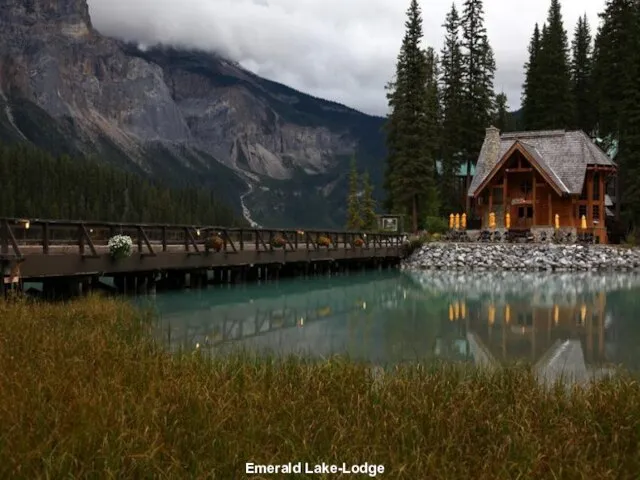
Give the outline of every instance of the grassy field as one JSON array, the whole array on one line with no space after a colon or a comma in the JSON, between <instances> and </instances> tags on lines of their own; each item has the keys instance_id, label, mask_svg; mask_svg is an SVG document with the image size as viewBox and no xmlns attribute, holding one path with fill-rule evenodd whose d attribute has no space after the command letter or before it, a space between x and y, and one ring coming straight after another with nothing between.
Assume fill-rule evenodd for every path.
<instances>
[{"instance_id":1,"label":"grassy field","mask_svg":"<svg viewBox=\"0 0 640 480\"><path fill-rule=\"evenodd\" d=\"M339 359L318 363L296 359L269 361L239 357L221 361L191 352L171 357L149 339L150 317L120 301L94 297L63 305L0 301L0 478L212 478L226 480L245 478L245 462L268 464L294 462L384 465L385 471L379 478L407 479L636 478L640 468L640 386L631 378L622 378L569 392L559 387L550 393L540 388L529 371L514 369L491 374L457 367L403 367L380 383L373 382L366 366ZM348 478L344 475L301 475L292 478ZM252 478L290 478L284 475L261 475Z\"/></svg>"}]
</instances>

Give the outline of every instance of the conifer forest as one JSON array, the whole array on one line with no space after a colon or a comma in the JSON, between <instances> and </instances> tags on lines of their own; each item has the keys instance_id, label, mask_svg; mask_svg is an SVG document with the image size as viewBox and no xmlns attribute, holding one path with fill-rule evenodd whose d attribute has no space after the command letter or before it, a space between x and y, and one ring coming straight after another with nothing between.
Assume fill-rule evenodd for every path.
<instances>
[{"instance_id":1,"label":"conifer forest","mask_svg":"<svg viewBox=\"0 0 640 480\"><path fill-rule=\"evenodd\" d=\"M459 10L454 3L443 21L444 43L440 53L423 44L422 13L417 0L411 0L407 13L406 30L397 59L395 75L387 87L387 97L390 110L386 125L388 151L385 176L386 208L392 212L406 215L413 230L418 229L428 217L469 210L466 191L461 191L457 176L464 172L468 185L487 127L494 125L502 131L541 130L583 130L606 151L614 143L618 146L615 160L619 168L619 199L616 205L628 229L640 225L640 56L640 0L606 0L598 26L590 25L585 15L573 26L564 25L560 0L551 0L546 21L541 25L532 25L521 100L522 109L514 114L508 113L505 93L496 91L493 83L496 65L484 20L483 0L464 0ZM436 170L436 160L442 160L441 173Z\"/></svg>"}]
</instances>

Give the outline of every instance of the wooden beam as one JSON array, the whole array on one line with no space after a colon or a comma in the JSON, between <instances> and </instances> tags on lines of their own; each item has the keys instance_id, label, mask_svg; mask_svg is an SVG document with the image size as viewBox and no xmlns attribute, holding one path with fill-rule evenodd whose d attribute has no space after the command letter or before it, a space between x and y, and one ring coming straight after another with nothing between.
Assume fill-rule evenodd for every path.
<instances>
[{"instance_id":1,"label":"wooden beam","mask_svg":"<svg viewBox=\"0 0 640 480\"><path fill-rule=\"evenodd\" d=\"M156 256L156 254L145 231L143 227L138 227L138 238L139 246L141 246L139 243L143 241L146 245L149 251L149 255L154 256ZM141 248L140 250L140 254L142 255Z\"/></svg>"},{"instance_id":2,"label":"wooden beam","mask_svg":"<svg viewBox=\"0 0 640 480\"><path fill-rule=\"evenodd\" d=\"M553 211L552 206L553 206L552 199L552 194L549 190L548 195L548 221L549 225L554 225L553 215Z\"/></svg>"},{"instance_id":3,"label":"wooden beam","mask_svg":"<svg viewBox=\"0 0 640 480\"><path fill-rule=\"evenodd\" d=\"M86 240L88 245L91 252L91 253L90 257L94 258L98 258L99 257L96 250L92 240L84 224L82 224L80 228L81 230L81 236ZM82 243L82 249L84 245Z\"/></svg>"},{"instance_id":4,"label":"wooden beam","mask_svg":"<svg viewBox=\"0 0 640 480\"><path fill-rule=\"evenodd\" d=\"M536 217L537 213L536 202L536 173L531 168L532 174L532 226L537 224L536 223Z\"/></svg>"},{"instance_id":5,"label":"wooden beam","mask_svg":"<svg viewBox=\"0 0 640 480\"><path fill-rule=\"evenodd\" d=\"M21 258L22 254L12 230L8 220L4 220L0 226L2 231L2 235L0 235L0 239L2 240L2 249L1 253L4 255L8 255L9 251L8 245L11 244L14 251L14 255Z\"/></svg>"},{"instance_id":6,"label":"wooden beam","mask_svg":"<svg viewBox=\"0 0 640 480\"><path fill-rule=\"evenodd\" d=\"M587 222L587 228L593 228L593 190L594 172L588 172L585 177L585 181L587 182L587 216L586 214Z\"/></svg>"},{"instance_id":7,"label":"wooden beam","mask_svg":"<svg viewBox=\"0 0 640 480\"><path fill-rule=\"evenodd\" d=\"M193 246L196 254L202 253L201 252L195 239L192 233L192 228L187 227L186 226L184 230L185 232L186 240L185 245L188 250L188 248L189 244Z\"/></svg>"},{"instance_id":8,"label":"wooden beam","mask_svg":"<svg viewBox=\"0 0 640 480\"><path fill-rule=\"evenodd\" d=\"M506 172L511 173L524 173L531 172L535 169L531 168L523 167L518 167L520 168L515 168L505 169Z\"/></svg>"}]
</instances>

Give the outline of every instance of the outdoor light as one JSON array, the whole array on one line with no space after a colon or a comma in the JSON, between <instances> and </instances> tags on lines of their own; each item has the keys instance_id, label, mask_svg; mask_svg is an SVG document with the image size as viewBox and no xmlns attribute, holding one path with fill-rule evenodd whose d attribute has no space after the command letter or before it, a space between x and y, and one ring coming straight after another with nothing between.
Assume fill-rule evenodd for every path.
<instances>
[{"instance_id":1,"label":"outdoor light","mask_svg":"<svg viewBox=\"0 0 640 480\"><path fill-rule=\"evenodd\" d=\"M200 236L200 229L196 229L196 235L199 236Z\"/></svg>"},{"instance_id":2,"label":"outdoor light","mask_svg":"<svg viewBox=\"0 0 640 480\"><path fill-rule=\"evenodd\" d=\"M24 227L25 229L29 229L30 227L30 222L31 221L27 220L22 221L24 222Z\"/></svg>"}]
</instances>

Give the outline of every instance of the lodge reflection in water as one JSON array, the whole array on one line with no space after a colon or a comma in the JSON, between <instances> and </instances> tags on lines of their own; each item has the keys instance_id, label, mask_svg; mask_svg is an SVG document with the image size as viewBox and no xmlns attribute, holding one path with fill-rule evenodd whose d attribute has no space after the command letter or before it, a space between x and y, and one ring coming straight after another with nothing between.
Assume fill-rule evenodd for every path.
<instances>
[{"instance_id":1,"label":"lodge reflection in water","mask_svg":"<svg viewBox=\"0 0 640 480\"><path fill-rule=\"evenodd\" d=\"M548 304L540 303L536 304L526 299L516 299L506 302L482 301L472 301L469 306L465 299L451 301L448 308L449 322L463 322L460 330L475 336L475 341L496 360L512 361L518 359L534 363L549 354L559 341L574 339L580 342L587 363L606 363L605 347L606 293L600 292L584 296L574 304Z\"/></svg>"},{"instance_id":2,"label":"lodge reflection in water","mask_svg":"<svg viewBox=\"0 0 640 480\"><path fill-rule=\"evenodd\" d=\"M409 275L398 272L381 276L361 275L282 282L278 284L164 294L159 294L154 301L161 318L160 333L175 347L198 348L209 347L213 351L225 353L237 348L253 350L267 349L278 354L303 353L322 356L341 354L368 361L388 363L418 360L425 361L438 359L479 363L479 357L498 362L521 360L536 363L552 354L558 343L568 340L578 343L586 363L600 364L616 361L622 351L612 348L611 306L607 304L607 294L597 290L568 292L565 288L537 288L534 294L519 295L496 290L479 292L471 281L443 287L433 286L441 280L430 277L431 284L425 286ZM619 342L626 349L622 356L632 357L627 342Z\"/></svg>"}]
</instances>

